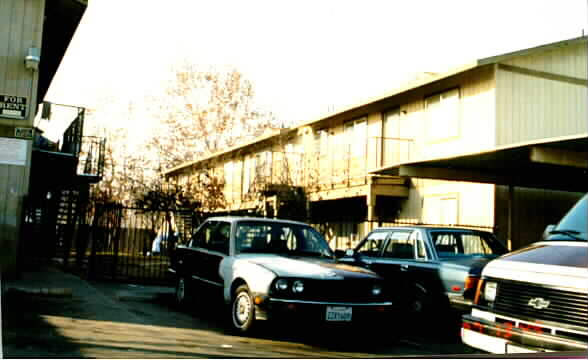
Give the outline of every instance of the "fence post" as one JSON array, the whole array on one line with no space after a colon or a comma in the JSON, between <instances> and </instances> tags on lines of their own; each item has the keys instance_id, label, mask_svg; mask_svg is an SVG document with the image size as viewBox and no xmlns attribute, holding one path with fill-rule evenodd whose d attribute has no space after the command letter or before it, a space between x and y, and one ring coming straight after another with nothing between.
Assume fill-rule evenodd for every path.
<instances>
[{"instance_id":1,"label":"fence post","mask_svg":"<svg viewBox=\"0 0 588 360\"><path fill-rule=\"evenodd\" d=\"M112 275L113 280L116 280L118 271L119 244L121 228L122 228L122 208L118 206L113 207L114 229L115 234L113 238L114 246L113 252Z\"/></svg>"}]
</instances>

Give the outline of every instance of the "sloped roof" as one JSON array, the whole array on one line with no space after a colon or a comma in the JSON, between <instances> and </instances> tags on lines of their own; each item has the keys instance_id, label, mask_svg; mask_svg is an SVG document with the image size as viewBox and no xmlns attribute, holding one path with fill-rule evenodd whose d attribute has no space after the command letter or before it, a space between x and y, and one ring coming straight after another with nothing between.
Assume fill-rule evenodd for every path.
<instances>
[{"instance_id":1,"label":"sloped roof","mask_svg":"<svg viewBox=\"0 0 588 360\"><path fill-rule=\"evenodd\" d=\"M587 35L575 38L566 40L494 56L473 61L449 70L443 73L427 73L426 77L419 78L391 91L366 100L348 107L335 113L326 114L318 119L307 121L288 129L282 129L279 133L267 134L247 143L236 146L200 159L177 166L164 172L167 175L198 163L210 160L237 150L246 148L283 134L299 130L305 127L317 124L339 116L344 116L344 115L384 100L419 88L433 83L465 72L480 67L502 62L517 57L549 51L588 41Z\"/></svg>"},{"instance_id":2,"label":"sloped roof","mask_svg":"<svg viewBox=\"0 0 588 360\"><path fill-rule=\"evenodd\" d=\"M517 57L549 51L588 41L587 35L575 38L561 41L503 54L476 60L459 66L442 73L428 73L427 77L417 79L391 91L350 106L336 113L332 113L320 118L299 124L294 128L299 128L315 124L330 118L344 114L392 97L424 86L459 74L476 68L509 60Z\"/></svg>"}]
</instances>

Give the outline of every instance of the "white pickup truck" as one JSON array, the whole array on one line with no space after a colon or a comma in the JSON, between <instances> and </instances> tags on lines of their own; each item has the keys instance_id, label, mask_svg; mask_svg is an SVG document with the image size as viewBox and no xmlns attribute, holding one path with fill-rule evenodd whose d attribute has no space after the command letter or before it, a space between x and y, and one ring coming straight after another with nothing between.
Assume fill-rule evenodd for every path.
<instances>
[{"instance_id":1,"label":"white pickup truck","mask_svg":"<svg viewBox=\"0 0 588 360\"><path fill-rule=\"evenodd\" d=\"M587 193L561 220L556 226L551 225L547 227L543 240L520 250L512 252L490 262L485 266L476 294L471 314L462 316L461 340L469 346L492 353L502 354L559 351L579 351L585 353L588 348L588 241L587 237L588 201Z\"/></svg>"}]
</instances>

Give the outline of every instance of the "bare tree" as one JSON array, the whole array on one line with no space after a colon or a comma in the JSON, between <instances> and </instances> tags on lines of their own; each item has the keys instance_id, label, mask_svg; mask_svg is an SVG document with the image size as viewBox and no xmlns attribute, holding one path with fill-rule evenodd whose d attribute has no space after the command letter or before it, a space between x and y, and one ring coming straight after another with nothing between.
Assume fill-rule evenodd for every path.
<instances>
[{"instance_id":1,"label":"bare tree","mask_svg":"<svg viewBox=\"0 0 588 360\"><path fill-rule=\"evenodd\" d=\"M215 71L202 71L195 65L185 62L179 68L162 98L157 98L152 102L155 108L151 111L160 120L160 126L156 136L151 139L149 145L157 153L162 171L176 166L231 147L243 142L251 140L263 133L266 128L276 127L276 120L270 112L261 111L255 107L253 85L236 70L224 73Z\"/></svg>"}]
</instances>

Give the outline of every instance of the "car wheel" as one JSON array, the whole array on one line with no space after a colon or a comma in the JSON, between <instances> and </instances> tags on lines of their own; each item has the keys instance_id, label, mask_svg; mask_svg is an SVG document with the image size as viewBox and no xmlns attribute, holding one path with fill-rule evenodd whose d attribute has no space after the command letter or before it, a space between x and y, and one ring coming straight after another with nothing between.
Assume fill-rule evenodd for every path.
<instances>
[{"instance_id":1,"label":"car wheel","mask_svg":"<svg viewBox=\"0 0 588 360\"><path fill-rule=\"evenodd\" d=\"M422 320L428 317L431 312L431 303L427 293L424 289L418 287L413 290L409 299L408 306L408 310L412 318L416 320Z\"/></svg>"},{"instance_id":2,"label":"car wheel","mask_svg":"<svg viewBox=\"0 0 588 360\"><path fill-rule=\"evenodd\" d=\"M179 305L183 307L187 304L189 295L189 289L188 282L186 278L180 276L177 280L175 292L175 296L176 302Z\"/></svg>"},{"instance_id":3,"label":"car wheel","mask_svg":"<svg viewBox=\"0 0 588 360\"><path fill-rule=\"evenodd\" d=\"M249 331L253 325L255 314L255 308L252 296L247 285L241 285L236 290L231 302L231 320L232 328L239 333L244 333Z\"/></svg>"}]
</instances>

